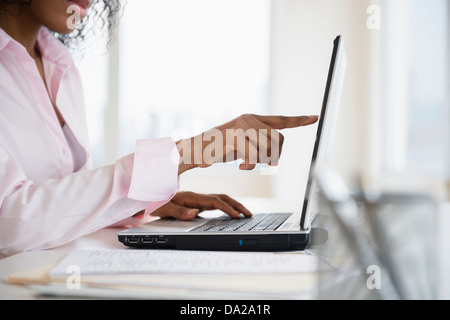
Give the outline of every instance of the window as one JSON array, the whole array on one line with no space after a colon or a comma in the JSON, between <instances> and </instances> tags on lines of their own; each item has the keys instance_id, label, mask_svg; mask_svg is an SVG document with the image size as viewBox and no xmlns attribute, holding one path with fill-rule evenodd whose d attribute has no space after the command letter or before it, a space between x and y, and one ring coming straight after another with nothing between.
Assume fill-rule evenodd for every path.
<instances>
[{"instance_id":1,"label":"window","mask_svg":"<svg viewBox=\"0 0 450 320\"><path fill-rule=\"evenodd\" d=\"M117 160L108 156L107 143L105 137L108 136L107 117L110 99L108 93L109 79L109 55L105 48L107 44L103 43L92 48L93 51L83 57L82 61L78 63L79 72L82 78L86 107L88 129L90 144L90 150L93 166L100 166Z\"/></svg>"},{"instance_id":2,"label":"window","mask_svg":"<svg viewBox=\"0 0 450 320\"><path fill-rule=\"evenodd\" d=\"M270 0L166 0L162 1L150 0L134 0L127 3L120 25L119 80L119 155L133 152L136 139L164 137L171 136L176 139L191 136L229 120L243 113L267 113L268 98L270 33Z\"/></svg>"},{"instance_id":3,"label":"window","mask_svg":"<svg viewBox=\"0 0 450 320\"><path fill-rule=\"evenodd\" d=\"M431 3L423 0L397 0L395 1L386 1L386 22L384 47L386 60L385 65L384 89L386 102L384 111L386 127L384 139L384 168L388 171L397 173L402 172L439 176L447 172L449 165L447 156L449 148L448 131L449 122L448 89L448 41L449 37L448 12L448 0L435 0Z\"/></svg>"},{"instance_id":4,"label":"window","mask_svg":"<svg viewBox=\"0 0 450 320\"><path fill-rule=\"evenodd\" d=\"M118 158L134 151L136 140L166 137L177 139L189 137L232 119L244 113L255 113L264 114L269 112L271 0L134 0L126 2L117 33L108 54L104 52L90 52L79 65L85 92L93 165L98 166L112 163ZM271 179L261 174L258 170L248 173L239 172L233 164L214 165L210 169L184 173L182 180L182 189L200 192L217 192L243 196L269 196ZM245 175L245 183L236 184L236 180ZM230 174L229 169L233 169L233 180Z\"/></svg>"},{"instance_id":5,"label":"window","mask_svg":"<svg viewBox=\"0 0 450 320\"><path fill-rule=\"evenodd\" d=\"M120 19L119 29L109 55L103 51L90 52L79 65L83 80L87 106L94 161L98 165L133 151L136 139L170 136L177 138L193 135L244 113L263 113L268 112L270 31L270 0L195 0L191 1L175 0L162 1L150 0L133 0L126 3L123 15ZM105 126L111 107L115 102L119 104L118 118L119 153L114 158L104 159L101 155L107 147L102 146L107 126L114 126L114 120ZM117 80L118 92L108 92L109 84Z\"/></svg>"}]
</instances>

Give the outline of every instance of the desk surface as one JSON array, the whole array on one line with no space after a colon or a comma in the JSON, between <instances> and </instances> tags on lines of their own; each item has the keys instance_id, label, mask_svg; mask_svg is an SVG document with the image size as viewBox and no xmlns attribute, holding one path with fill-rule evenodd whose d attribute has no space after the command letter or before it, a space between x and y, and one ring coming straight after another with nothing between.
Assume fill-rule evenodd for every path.
<instances>
[{"instance_id":1,"label":"desk surface","mask_svg":"<svg viewBox=\"0 0 450 320\"><path fill-rule=\"evenodd\" d=\"M116 233L119 229L112 229L103 229L60 247L50 250L34 251L22 253L0 260L0 278L3 279L8 275L12 273L28 270L46 264L51 264L56 263L73 250L94 249L124 249L123 245L117 241ZM0 283L0 299L34 299L33 292L29 289L22 286L5 284L2 280Z\"/></svg>"},{"instance_id":2,"label":"desk surface","mask_svg":"<svg viewBox=\"0 0 450 320\"><path fill-rule=\"evenodd\" d=\"M83 250L122 249L127 248L118 241L116 233L122 229L114 228L106 228L85 236L63 246L49 250L34 251L22 253L0 260L0 279L3 279L10 274L28 270L39 267L43 265L55 264L73 250ZM25 287L18 285L10 285L1 280L0 285L0 299L32 299L36 298L35 292ZM273 201L265 199L248 199L245 203L248 208L254 212L271 212L276 206L278 212L280 210L292 211L295 205L284 203L280 209L280 204L274 204ZM197 293L196 298L205 299L211 298L211 293L207 292L201 293ZM314 277L306 281L310 283L316 281L315 275L311 275ZM307 293L303 298L312 298ZM183 298L183 295L178 295L174 298ZM192 299L192 296L185 296L186 299ZM167 296L162 297L167 299ZM258 210L262 208L265 210Z\"/></svg>"},{"instance_id":3,"label":"desk surface","mask_svg":"<svg viewBox=\"0 0 450 320\"><path fill-rule=\"evenodd\" d=\"M3 279L9 274L27 270L47 264L51 264L56 263L66 255L74 250L91 249L122 249L126 248L117 240L116 232L121 229L109 228L111 229L103 229L60 247L50 250L27 252L22 253L0 260L0 278ZM440 289L438 297L444 299L450 299L450 278L447 274L450 267L450 230L450 204L446 204L441 210L439 227L440 226L441 241L438 245L440 253L440 275L441 283L447 284ZM1 280L0 285L0 299L34 299L36 297L33 291L23 286L7 284ZM197 296L197 298L211 298L208 292ZM311 295L305 294L304 298L314 298L316 293L312 291ZM265 202L264 206L268 211L271 208ZM308 279L308 282L318 280L317 279ZM187 300L193 297L186 296ZM182 298L182 296L176 296L176 298Z\"/></svg>"}]
</instances>

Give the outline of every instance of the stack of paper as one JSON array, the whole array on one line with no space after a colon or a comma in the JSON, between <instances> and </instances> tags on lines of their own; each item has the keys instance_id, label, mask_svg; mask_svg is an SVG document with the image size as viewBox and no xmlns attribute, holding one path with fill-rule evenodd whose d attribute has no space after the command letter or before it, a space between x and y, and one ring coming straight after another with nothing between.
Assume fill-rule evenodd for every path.
<instances>
[{"instance_id":1,"label":"stack of paper","mask_svg":"<svg viewBox=\"0 0 450 320\"><path fill-rule=\"evenodd\" d=\"M294 253L266 253L230 252L152 250L107 250L73 251L55 266L46 266L25 272L10 275L7 280L11 283L32 284L40 293L71 296L121 298L230 298L230 294L244 298L297 298L311 295L317 283L318 258L306 252Z\"/></svg>"}]
</instances>

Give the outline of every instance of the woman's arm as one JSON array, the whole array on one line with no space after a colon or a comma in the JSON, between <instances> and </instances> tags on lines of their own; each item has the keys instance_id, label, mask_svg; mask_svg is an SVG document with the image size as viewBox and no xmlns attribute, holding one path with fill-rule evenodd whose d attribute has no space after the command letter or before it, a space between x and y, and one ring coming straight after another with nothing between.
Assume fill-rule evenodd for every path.
<instances>
[{"instance_id":1,"label":"woman's arm","mask_svg":"<svg viewBox=\"0 0 450 320\"><path fill-rule=\"evenodd\" d=\"M64 244L84 235L115 223L144 209L149 213L169 201L178 189L178 167L175 144L170 139L140 140L136 147L136 152L119 160L113 165L102 167L91 171L85 170L69 175L60 180L47 180L37 183L29 179L16 161L0 148L0 257L29 250L50 248Z\"/></svg>"}]
</instances>

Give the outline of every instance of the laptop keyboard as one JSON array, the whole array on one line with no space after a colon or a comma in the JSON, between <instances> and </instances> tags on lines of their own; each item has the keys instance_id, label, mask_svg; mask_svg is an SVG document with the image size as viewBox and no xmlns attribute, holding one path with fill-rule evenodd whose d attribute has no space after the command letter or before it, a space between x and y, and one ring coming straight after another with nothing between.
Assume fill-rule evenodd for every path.
<instances>
[{"instance_id":1,"label":"laptop keyboard","mask_svg":"<svg viewBox=\"0 0 450 320\"><path fill-rule=\"evenodd\" d=\"M212 220L189 231L192 232L229 232L240 231L238 232L247 231L271 231L275 230L282 225L287 218L292 214L290 213L273 213L271 214L258 214L250 218L233 219L226 215Z\"/></svg>"}]
</instances>

